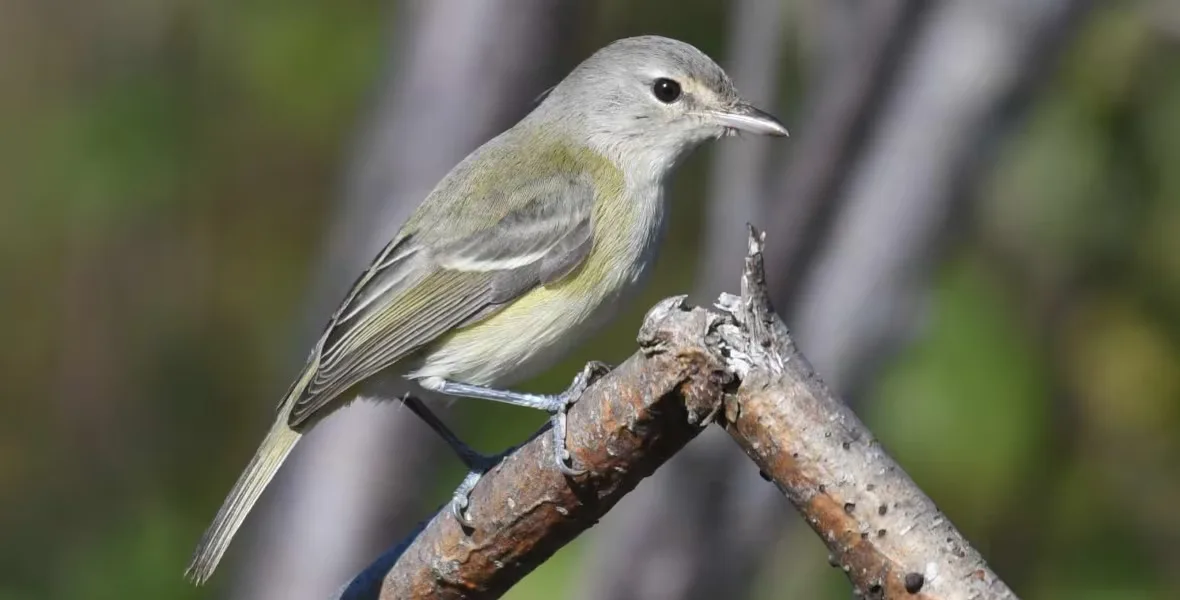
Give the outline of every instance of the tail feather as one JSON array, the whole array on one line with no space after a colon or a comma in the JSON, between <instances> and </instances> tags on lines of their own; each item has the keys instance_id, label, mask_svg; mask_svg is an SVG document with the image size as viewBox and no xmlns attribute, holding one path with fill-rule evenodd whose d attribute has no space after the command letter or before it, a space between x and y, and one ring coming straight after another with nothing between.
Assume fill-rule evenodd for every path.
<instances>
[{"instance_id":1,"label":"tail feather","mask_svg":"<svg viewBox=\"0 0 1180 600\"><path fill-rule=\"evenodd\" d=\"M243 521L301 436L299 432L292 430L287 423L288 408L280 411L278 417L249 464L237 481L212 522L202 537L186 571L186 577L199 586L211 576Z\"/></svg>"}]
</instances>

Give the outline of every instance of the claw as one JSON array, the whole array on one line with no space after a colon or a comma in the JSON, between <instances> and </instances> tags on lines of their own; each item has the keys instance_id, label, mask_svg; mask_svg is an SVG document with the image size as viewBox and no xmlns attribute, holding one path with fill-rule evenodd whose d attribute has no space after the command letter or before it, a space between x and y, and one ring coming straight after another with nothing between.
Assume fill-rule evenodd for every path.
<instances>
[{"instance_id":1,"label":"claw","mask_svg":"<svg viewBox=\"0 0 1180 600\"><path fill-rule=\"evenodd\" d=\"M465 512L469 502L468 497L460 495L455 495L452 499L450 506L451 513L459 524L465 529L472 529L473 525L467 516Z\"/></svg>"},{"instance_id":2,"label":"claw","mask_svg":"<svg viewBox=\"0 0 1180 600\"><path fill-rule=\"evenodd\" d=\"M470 470L452 494L452 499L450 505L451 512L458 522L466 529L474 529L474 524L467 514L467 510L470 505L470 495L483 476L494 468L502 459L516 450L518 446L514 446L497 455L483 455L472 452L473 457L468 464Z\"/></svg>"},{"instance_id":3,"label":"claw","mask_svg":"<svg viewBox=\"0 0 1180 600\"><path fill-rule=\"evenodd\" d=\"M612 367L604 362L598 361L589 361L575 377L569 387L562 395L572 398L571 404L577 400L593 383L611 371Z\"/></svg>"},{"instance_id":4,"label":"claw","mask_svg":"<svg viewBox=\"0 0 1180 600\"><path fill-rule=\"evenodd\" d=\"M567 465L566 462L569 458L569 453L566 451L564 459L559 457L556 462L557 469L563 474L570 477L577 477L585 474L589 471L585 469L578 468Z\"/></svg>"},{"instance_id":5,"label":"claw","mask_svg":"<svg viewBox=\"0 0 1180 600\"><path fill-rule=\"evenodd\" d=\"M580 372L576 375L568 388L555 398L555 403L552 419L552 426L554 437L554 445L555 463L558 470L566 476L575 477L585 474L587 470L574 467L571 463L572 457L566 446L566 422L568 411L579 400L581 396L592 384L611 370L611 366L599 361L591 361L586 364Z\"/></svg>"},{"instance_id":6,"label":"claw","mask_svg":"<svg viewBox=\"0 0 1180 600\"><path fill-rule=\"evenodd\" d=\"M577 468L567 463L571 462L572 457L566 446L566 436L567 428L566 423L568 410L574 401L567 400L563 408L559 408L551 419L554 438L554 456L557 469L566 476L575 477L585 474L587 470Z\"/></svg>"},{"instance_id":7,"label":"claw","mask_svg":"<svg viewBox=\"0 0 1180 600\"><path fill-rule=\"evenodd\" d=\"M468 518L466 511L470 504L470 494L487 469L481 468L478 469L474 468L464 477L464 479L452 494L452 499L450 505L451 512L460 525L466 529L473 529L473 522Z\"/></svg>"}]
</instances>

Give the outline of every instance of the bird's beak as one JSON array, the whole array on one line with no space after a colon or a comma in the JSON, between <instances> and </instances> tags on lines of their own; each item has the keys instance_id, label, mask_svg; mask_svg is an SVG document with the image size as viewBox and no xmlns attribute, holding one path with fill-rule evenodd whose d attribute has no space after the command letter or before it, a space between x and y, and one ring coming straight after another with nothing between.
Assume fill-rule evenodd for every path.
<instances>
[{"instance_id":1,"label":"bird's beak","mask_svg":"<svg viewBox=\"0 0 1180 600\"><path fill-rule=\"evenodd\" d=\"M731 108L711 112L711 116L722 126L755 134L785 137L789 135L787 128L775 117L745 102L740 102Z\"/></svg>"}]
</instances>

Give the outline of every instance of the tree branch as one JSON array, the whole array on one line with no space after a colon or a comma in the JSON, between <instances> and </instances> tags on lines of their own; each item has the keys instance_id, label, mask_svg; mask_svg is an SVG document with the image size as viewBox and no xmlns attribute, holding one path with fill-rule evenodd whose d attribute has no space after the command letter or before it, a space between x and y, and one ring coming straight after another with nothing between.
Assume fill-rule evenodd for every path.
<instances>
[{"instance_id":1,"label":"tree branch","mask_svg":"<svg viewBox=\"0 0 1180 600\"><path fill-rule=\"evenodd\" d=\"M719 411L723 388L729 377L716 350L715 324L721 317L703 309L683 310L683 298L671 298L649 311L639 337L640 351L589 388L569 413L567 443L575 464L588 470L588 475L568 479L555 470L551 435L537 435L486 475L472 493L468 515L475 527L466 533L448 511L440 511L403 550L395 548L355 580L343 594L342 599L376 598L387 600L413 598L468 599L497 597L552 555L556 550L596 523L618 500L700 432ZM389 563L393 563L383 577L373 575Z\"/></svg>"},{"instance_id":2,"label":"tree branch","mask_svg":"<svg viewBox=\"0 0 1180 600\"><path fill-rule=\"evenodd\" d=\"M341 600L422 598L465 599L497 598L566 543L595 523L622 497L716 418L785 495L830 548L832 564L842 567L858 593L867 598L1009 599L1015 597L964 538L881 447L852 411L830 392L795 347L789 333L770 305L762 265L763 236L752 230L740 298L724 294L718 305L725 313L686 307L682 296L665 300L649 311L639 335L640 351L591 387L570 411L568 445L576 463L589 473L569 480L553 468L551 435L538 435L504 460L474 489L469 515L475 528L466 532L447 511L441 511L411 538L388 552L345 588Z\"/></svg>"},{"instance_id":3,"label":"tree branch","mask_svg":"<svg viewBox=\"0 0 1180 600\"><path fill-rule=\"evenodd\" d=\"M719 327L732 372L742 380L738 391L726 397L723 423L728 432L786 496L830 550L830 563L843 569L860 596L867 598L1016 598L990 569L980 555L886 452L856 415L822 382L795 345L785 325L774 312L767 295L762 264L762 235L752 231L740 298L724 295L718 305L735 316L736 324Z\"/></svg>"}]
</instances>

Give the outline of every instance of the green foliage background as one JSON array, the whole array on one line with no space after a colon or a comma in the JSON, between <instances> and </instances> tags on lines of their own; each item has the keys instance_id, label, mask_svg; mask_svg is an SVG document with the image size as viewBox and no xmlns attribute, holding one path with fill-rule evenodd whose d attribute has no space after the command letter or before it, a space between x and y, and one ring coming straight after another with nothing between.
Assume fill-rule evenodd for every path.
<instances>
[{"instance_id":1,"label":"green foliage background","mask_svg":"<svg viewBox=\"0 0 1180 600\"><path fill-rule=\"evenodd\" d=\"M0 600L207 597L179 580L193 543L254 446L293 366L291 346L354 129L382 61L396 14L378 0L178 0L85 2L17 0L0 5L0 325L6 343L0 345ZM862 412L885 444L1025 598L1180 598L1180 256L1180 15L1162 2L1101 2L1015 136L1004 141L998 168L988 177L953 249L941 258L929 318L914 343L892 363ZM657 298L689 289L697 234L705 152L674 183L678 209L656 283L617 325L536 386L556 388L584 358L618 359L629 353L640 314ZM613 38L647 31L677 36L722 56L727 5L720 0L630 2L611 0L580 28L574 59ZM847 597L847 589L812 536L790 536L761 588L762 597ZM519 440L540 422L539 416L473 402L457 411L477 445L494 449ZM562 596L584 548L575 543L509 595L518 600ZM796 25L784 64L788 83L780 113L797 107L801 34ZM422 500L424 516L458 480L458 469L442 474Z\"/></svg>"}]
</instances>

